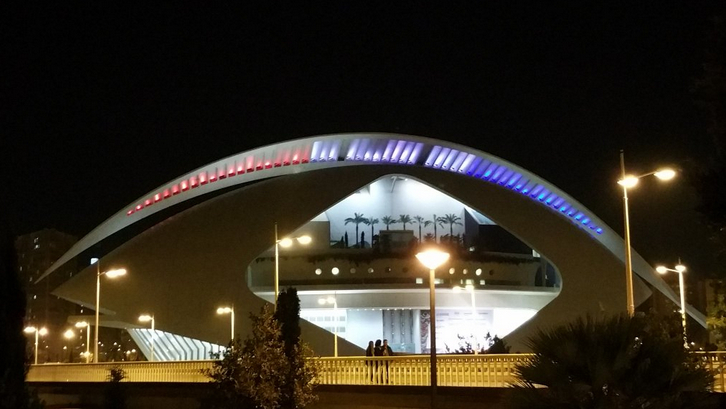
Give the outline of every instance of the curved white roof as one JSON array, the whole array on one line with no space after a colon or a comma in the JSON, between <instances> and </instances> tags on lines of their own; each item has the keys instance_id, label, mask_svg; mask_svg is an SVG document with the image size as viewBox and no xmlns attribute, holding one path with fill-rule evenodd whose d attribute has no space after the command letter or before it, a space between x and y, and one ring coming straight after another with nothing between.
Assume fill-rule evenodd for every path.
<instances>
[{"instance_id":1,"label":"curved white roof","mask_svg":"<svg viewBox=\"0 0 726 409\"><path fill-rule=\"evenodd\" d=\"M519 193L559 214L563 219L575 224L608 249L620 260L624 260L624 246L622 238L580 203L563 191L535 174L505 160L474 148L439 140L408 135L381 133L347 133L309 137L261 147L234 155L198 168L156 188L134 201L105 221L84 237L46 271L42 278L103 239L157 212L196 197L223 189L269 178L329 168L347 166L397 165L429 168L473 178ZM633 269L637 274L677 303L677 297L645 260L633 252ZM705 322L702 315L693 317Z\"/></svg>"}]
</instances>

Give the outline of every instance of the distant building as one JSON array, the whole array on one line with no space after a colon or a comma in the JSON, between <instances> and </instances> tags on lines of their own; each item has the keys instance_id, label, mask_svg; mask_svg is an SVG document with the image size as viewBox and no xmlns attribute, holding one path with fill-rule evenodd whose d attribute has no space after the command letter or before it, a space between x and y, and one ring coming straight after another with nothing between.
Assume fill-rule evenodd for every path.
<instances>
[{"instance_id":1,"label":"distant building","mask_svg":"<svg viewBox=\"0 0 726 409\"><path fill-rule=\"evenodd\" d=\"M80 313L80 307L76 304L69 302L51 294L52 291L73 276L77 270L75 261L68 263L40 282L35 283L45 271L77 242L77 237L52 229L45 229L18 237L15 243L18 259L18 273L27 296L26 313L26 324L49 329L49 335L42 338L39 354L39 361L62 361L69 358L62 354L63 343L62 333L65 329L68 316Z\"/></svg>"}]
</instances>

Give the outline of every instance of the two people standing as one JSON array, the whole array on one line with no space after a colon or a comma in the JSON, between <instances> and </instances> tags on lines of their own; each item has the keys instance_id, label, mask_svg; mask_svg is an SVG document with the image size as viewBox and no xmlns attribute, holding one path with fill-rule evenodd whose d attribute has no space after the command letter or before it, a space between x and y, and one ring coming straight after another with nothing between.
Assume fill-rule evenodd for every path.
<instances>
[{"instance_id":1,"label":"two people standing","mask_svg":"<svg viewBox=\"0 0 726 409\"><path fill-rule=\"evenodd\" d=\"M366 363L370 377L371 382L373 382L375 377L376 383L389 383L389 364L388 360L372 360L368 359ZM377 339L374 345L373 341L370 341L366 350L366 357L378 357L393 356L394 354L391 347L388 344L388 340L384 339L382 344L380 339Z\"/></svg>"}]
</instances>

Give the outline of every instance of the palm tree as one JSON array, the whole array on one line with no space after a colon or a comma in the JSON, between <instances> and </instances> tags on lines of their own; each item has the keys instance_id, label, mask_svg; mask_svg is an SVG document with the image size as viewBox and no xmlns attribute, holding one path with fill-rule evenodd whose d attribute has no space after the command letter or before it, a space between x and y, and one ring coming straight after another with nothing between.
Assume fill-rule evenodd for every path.
<instances>
[{"instance_id":1,"label":"palm tree","mask_svg":"<svg viewBox=\"0 0 726 409\"><path fill-rule=\"evenodd\" d=\"M355 224L356 234L356 247L358 246L359 234L359 224L364 223L366 219L363 215L363 214L354 213L354 217L345 219L345 225L351 223Z\"/></svg>"},{"instance_id":2,"label":"palm tree","mask_svg":"<svg viewBox=\"0 0 726 409\"><path fill-rule=\"evenodd\" d=\"M391 216L384 216L383 218L382 216L381 222L386 225L386 230L390 230L390 225L399 222Z\"/></svg>"},{"instance_id":3,"label":"palm tree","mask_svg":"<svg viewBox=\"0 0 726 409\"><path fill-rule=\"evenodd\" d=\"M418 234L419 242L422 242L422 224L425 225L425 221L423 217L419 215L417 215L413 217L414 221L414 223L418 224L419 236Z\"/></svg>"},{"instance_id":4,"label":"palm tree","mask_svg":"<svg viewBox=\"0 0 726 409\"><path fill-rule=\"evenodd\" d=\"M697 398L708 399L705 392L714 378L698 359L694 359L683 347L677 329L673 334L669 334L664 321L655 317L631 317L624 314L601 318L579 318L574 322L539 332L528 341L528 346L533 352L533 357L516 365L514 372L518 379L510 397L513 408L549 408L556 407L599 408L668 408L701 407L705 403Z\"/></svg>"},{"instance_id":5,"label":"palm tree","mask_svg":"<svg viewBox=\"0 0 726 409\"><path fill-rule=\"evenodd\" d=\"M441 223L444 224L448 224L450 228L450 232L449 236L453 238L453 227L456 223L456 225L461 225L463 224L459 221L462 219L454 214L447 214L444 216L439 218Z\"/></svg>"},{"instance_id":6,"label":"palm tree","mask_svg":"<svg viewBox=\"0 0 726 409\"><path fill-rule=\"evenodd\" d=\"M424 222L424 226L433 225L434 229L434 242L438 241L437 229L437 225L438 225L443 228L443 222L441 217L438 217L434 214L432 219Z\"/></svg>"},{"instance_id":7,"label":"palm tree","mask_svg":"<svg viewBox=\"0 0 726 409\"><path fill-rule=\"evenodd\" d=\"M403 214L399 216L398 222L403 224L403 230L406 230L406 225L413 222L413 221L410 216L411 215Z\"/></svg>"},{"instance_id":8,"label":"palm tree","mask_svg":"<svg viewBox=\"0 0 726 409\"><path fill-rule=\"evenodd\" d=\"M367 225L371 227L371 235L370 240L371 244L373 243L374 229L375 224L377 224L381 221L379 219L371 217L372 218L368 218L363 222Z\"/></svg>"}]
</instances>

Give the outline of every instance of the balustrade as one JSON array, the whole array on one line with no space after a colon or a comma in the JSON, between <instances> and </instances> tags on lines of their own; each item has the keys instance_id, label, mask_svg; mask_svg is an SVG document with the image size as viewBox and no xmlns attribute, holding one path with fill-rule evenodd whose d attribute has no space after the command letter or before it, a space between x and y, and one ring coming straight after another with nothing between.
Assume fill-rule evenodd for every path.
<instances>
[{"instance_id":1,"label":"balustrade","mask_svg":"<svg viewBox=\"0 0 726 409\"><path fill-rule=\"evenodd\" d=\"M27 378L28 382L105 382L111 367L121 367L126 373L125 382L167 382L202 383L210 381L201 371L211 369L214 361L202 361L136 362L126 362L87 364L52 364L32 365ZM429 357L425 355L374 357L331 357L309 358L317 361L320 368L318 383L328 385L393 385L428 386L430 381ZM515 381L514 368L517 363L527 359L529 354L438 355L437 359L438 381L440 386L469 387L506 387ZM696 352L702 363L714 373L713 391L726 392L726 352Z\"/></svg>"}]
</instances>

